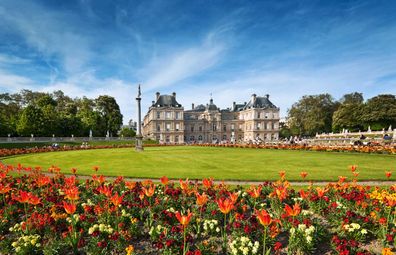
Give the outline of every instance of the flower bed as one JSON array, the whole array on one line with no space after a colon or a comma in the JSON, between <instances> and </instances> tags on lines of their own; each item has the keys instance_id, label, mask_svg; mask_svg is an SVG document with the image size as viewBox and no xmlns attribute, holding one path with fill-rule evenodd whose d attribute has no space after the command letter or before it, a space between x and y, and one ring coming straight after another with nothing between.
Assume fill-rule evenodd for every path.
<instances>
[{"instance_id":1,"label":"flower bed","mask_svg":"<svg viewBox=\"0 0 396 255\"><path fill-rule=\"evenodd\" d=\"M107 145L85 146L67 146L55 147L47 146L49 147L31 148L22 148L4 149L0 149L0 158L3 157L7 157L17 155L36 153L63 151L88 150L97 149L125 148L133 148L136 146L132 145L126 145L128 144L124 145ZM143 146L145 147L149 147L170 146L178 146L174 144L147 144Z\"/></svg>"},{"instance_id":2,"label":"flower bed","mask_svg":"<svg viewBox=\"0 0 396 255\"><path fill-rule=\"evenodd\" d=\"M68 177L62 174L56 166L50 169L55 175L51 177L42 174L39 168L31 170L29 175L19 176L18 172L22 167L0 165L0 254L200 254L377 254L391 254L395 246L396 222L396 186L385 188L374 188L359 186L354 182L346 183L343 177L336 183L330 183L324 187L297 191L290 188L284 172L280 172L280 181L253 186L246 190L240 187L230 189L225 184L215 185L211 179L205 179L201 182L180 181L172 184L166 177L161 178L161 183L154 183L150 180L142 182L129 182L120 177L110 182L95 173L89 180L79 181L75 175Z\"/></svg>"},{"instance_id":3,"label":"flower bed","mask_svg":"<svg viewBox=\"0 0 396 255\"><path fill-rule=\"evenodd\" d=\"M241 148L266 149L298 150L320 151L335 152L352 152L367 153L390 154L396 154L396 146L386 145L381 145L379 144L367 146L362 146L348 145L342 146L328 145L330 146L322 145L307 145L291 144L293 145L287 144L263 144L259 145L253 144L214 144L208 143L206 144L194 144L194 146L213 147L218 147Z\"/></svg>"}]
</instances>

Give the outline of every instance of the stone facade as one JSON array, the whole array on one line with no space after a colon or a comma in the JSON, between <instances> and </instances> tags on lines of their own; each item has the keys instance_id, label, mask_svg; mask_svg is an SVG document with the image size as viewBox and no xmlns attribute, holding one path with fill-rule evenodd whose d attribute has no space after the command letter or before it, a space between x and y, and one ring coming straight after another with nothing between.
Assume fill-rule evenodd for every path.
<instances>
[{"instance_id":1,"label":"stone facade","mask_svg":"<svg viewBox=\"0 0 396 255\"><path fill-rule=\"evenodd\" d=\"M262 97L257 97L254 93L251 97L249 102L242 104L237 104L234 102L231 108L221 110L213 102L211 98L209 104L195 106L193 104L191 110L185 110L176 100L176 93L169 95L161 95L157 91L156 98L145 117L143 123L143 135L147 138L153 139L165 143L197 143L236 142L269 141L278 140L279 134L279 109L269 101L269 94Z\"/></svg>"}]
</instances>

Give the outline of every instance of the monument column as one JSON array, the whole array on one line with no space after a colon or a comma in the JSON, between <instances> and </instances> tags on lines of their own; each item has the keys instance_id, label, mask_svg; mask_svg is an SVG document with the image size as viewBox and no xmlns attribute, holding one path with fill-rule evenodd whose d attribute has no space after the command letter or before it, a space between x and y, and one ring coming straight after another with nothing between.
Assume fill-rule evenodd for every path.
<instances>
[{"instance_id":1,"label":"monument column","mask_svg":"<svg viewBox=\"0 0 396 255\"><path fill-rule=\"evenodd\" d=\"M137 103L138 107L138 123L137 128L136 143L135 150L138 151L143 151L143 144L142 139L143 137L141 131L141 96L140 83L138 89L138 94L136 98Z\"/></svg>"}]
</instances>

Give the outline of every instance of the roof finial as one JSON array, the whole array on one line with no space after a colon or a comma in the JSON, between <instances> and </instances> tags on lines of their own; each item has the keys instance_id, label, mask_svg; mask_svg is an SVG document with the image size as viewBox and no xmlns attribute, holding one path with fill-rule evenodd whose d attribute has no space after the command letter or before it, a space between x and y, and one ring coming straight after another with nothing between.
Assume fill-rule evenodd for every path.
<instances>
[{"instance_id":1,"label":"roof finial","mask_svg":"<svg viewBox=\"0 0 396 255\"><path fill-rule=\"evenodd\" d=\"M211 94L210 92L210 104L213 104L212 92Z\"/></svg>"},{"instance_id":2,"label":"roof finial","mask_svg":"<svg viewBox=\"0 0 396 255\"><path fill-rule=\"evenodd\" d=\"M141 96L141 92L140 83L138 86L138 93L137 97L140 97Z\"/></svg>"}]
</instances>

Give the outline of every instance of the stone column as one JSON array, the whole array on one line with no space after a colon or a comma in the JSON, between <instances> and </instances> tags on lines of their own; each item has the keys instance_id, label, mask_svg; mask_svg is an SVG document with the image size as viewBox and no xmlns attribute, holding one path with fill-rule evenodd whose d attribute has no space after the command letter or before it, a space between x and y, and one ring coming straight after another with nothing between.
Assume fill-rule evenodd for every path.
<instances>
[{"instance_id":1,"label":"stone column","mask_svg":"<svg viewBox=\"0 0 396 255\"><path fill-rule=\"evenodd\" d=\"M138 109L138 119L137 128L136 143L135 150L138 151L143 151L143 144L142 139L143 137L141 131L141 97L140 83L138 89L138 94L136 98Z\"/></svg>"}]
</instances>

